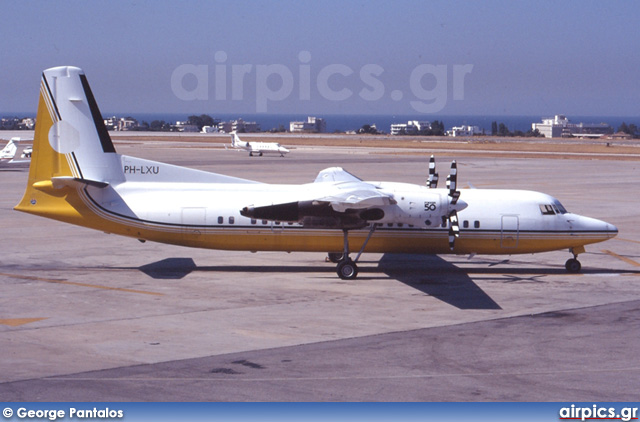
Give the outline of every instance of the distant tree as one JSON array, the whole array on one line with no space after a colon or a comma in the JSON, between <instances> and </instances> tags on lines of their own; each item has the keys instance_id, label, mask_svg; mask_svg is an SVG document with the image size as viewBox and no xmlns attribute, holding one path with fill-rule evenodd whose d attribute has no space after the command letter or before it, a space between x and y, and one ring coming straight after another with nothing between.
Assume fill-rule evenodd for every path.
<instances>
[{"instance_id":1,"label":"distant tree","mask_svg":"<svg viewBox=\"0 0 640 422\"><path fill-rule=\"evenodd\" d=\"M538 129L532 130L533 129L529 129L524 135L526 137L541 137L543 136L539 131Z\"/></svg>"},{"instance_id":2,"label":"distant tree","mask_svg":"<svg viewBox=\"0 0 640 422\"><path fill-rule=\"evenodd\" d=\"M631 134L629 130L629 128L625 122L621 122L623 123L618 127L618 132L622 132L624 133Z\"/></svg>"},{"instance_id":3,"label":"distant tree","mask_svg":"<svg viewBox=\"0 0 640 422\"><path fill-rule=\"evenodd\" d=\"M442 121L434 120L432 123L431 127L432 135L437 136L444 136L445 132L444 122Z\"/></svg>"},{"instance_id":4,"label":"distant tree","mask_svg":"<svg viewBox=\"0 0 640 422\"><path fill-rule=\"evenodd\" d=\"M500 123L498 127L498 136L507 136L511 135L511 134L508 129L508 128L504 123Z\"/></svg>"},{"instance_id":5,"label":"distant tree","mask_svg":"<svg viewBox=\"0 0 640 422\"><path fill-rule=\"evenodd\" d=\"M498 125L496 121L493 121L491 125L491 133L494 137L495 136L498 134Z\"/></svg>"},{"instance_id":6,"label":"distant tree","mask_svg":"<svg viewBox=\"0 0 640 422\"><path fill-rule=\"evenodd\" d=\"M216 123L215 119L210 116L203 114L199 116L193 115L188 117L188 124L197 126L199 130L201 130L203 126L212 126Z\"/></svg>"},{"instance_id":7,"label":"distant tree","mask_svg":"<svg viewBox=\"0 0 640 422\"><path fill-rule=\"evenodd\" d=\"M360 129L358 129L357 133L362 134L378 134L380 133L377 129L375 125L364 124Z\"/></svg>"},{"instance_id":8,"label":"distant tree","mask_svg":"<svg viewBox=\"0 0 640 422\"><path fill-rule=\"evenodd\" d=\"M635 124L631 124L627 125L624 121L618 128L618 132L621 132L629 134L635 137L638 133L638 128Z\"/></svg>"},{"instance_id":9,"label":"distant tree","mask_svg":"<svg viewBox=\"0 0 640 422\"><path fill-rule=\"evenodd\" d=\"M150 131L169 131L170 129L170 124L169 124L162 120L155 120L150 123L149 128Z\"/></svg>"}]
</instances>

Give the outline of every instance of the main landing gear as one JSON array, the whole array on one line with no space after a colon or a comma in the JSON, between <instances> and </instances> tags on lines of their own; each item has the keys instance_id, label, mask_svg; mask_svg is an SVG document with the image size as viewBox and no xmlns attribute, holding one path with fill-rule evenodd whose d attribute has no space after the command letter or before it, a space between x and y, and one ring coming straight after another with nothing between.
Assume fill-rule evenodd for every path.
<instances>
[{"instance_id":1,"label":"main landing gear","mask_svg":"<svg viewBox=\"0 0 640 422\"><path fill-rule=\"evenodd\" d=\"M337 275L344 280L351 280L356 278L358 274L358 268L356 264L371 237L375 231L377 224L372 224L368 235L354 261L349 257L350 249L349 251L348 229L343 229L344 245L343 253L328 253L328 260L337 264Z\"/></svg>"},{"instance_id":2,"label":"main landing gear","mask_svg":"<svg viewBox=\"0 0 640 422\"><path fill-rule=\"evenodd\" d=\"M579 273L581 270L581 263L577 258L579 254L585 252L585 250L583 246L576 248L570 248L570 252L573 254L573 258L566 261L565 266L566 270L570 273Z\"/></svg>"}]
</instances>

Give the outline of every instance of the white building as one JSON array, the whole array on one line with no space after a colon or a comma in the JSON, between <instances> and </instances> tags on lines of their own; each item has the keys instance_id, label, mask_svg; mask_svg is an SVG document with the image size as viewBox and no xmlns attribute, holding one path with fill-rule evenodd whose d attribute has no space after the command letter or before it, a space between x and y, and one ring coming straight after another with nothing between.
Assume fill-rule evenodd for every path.
<instances>
[{"instance_id":1,"label":"white building","mask_svg":"<svg viewBox=\"0 0 640 422\"><path fill-rule=\"evenodd\" d=\"M326 121L322 118L312 117L308 117L306 121L290 122L290 132L295 133L326 133Z\"/></svg>"},{"instance_id":2,"label":"white building","mask_svg":"<svg viewBox=\"0 0 640 422\"><path fill-rule=\"evenodd\" d=\"M447 135L455 137L460 136L467 136L480 135L484 132L477 126L468 126L462 125L464 126L454 127L451 130L447 131Z\"/></svg>"},{"instance_id":3,"label":"white building","mask_svg":"<svg viewBox=\"0 0 640 422\"><path fill-rule=\"evenodd\" d=\"M190 124L188 121L177 121L175 125L173 127L176 131L181 132L198 132L198 127L199 126Z\"/></svg>"},{"instance_id":4,"label":"white building","mask_svg":"<svg viewBox=\"0 0 640 422\"><path fill-rule=\"evenodd\" d=\"M426 121L417 121L408 121L405 125L404 123L392 124L390 133L393 135L414 135L418 133L423 130L430 130L431 126L430 122Z\"/></svg>"},{"instance_id":5,"label":"white building","mask_svg":"<svg viewBox=\"0 0 640 422\"><path fill-rule=\"evenodd\" d=\"M260 125L256 122L245 122L241 117L236 120L227 122L222 122L217 125L217 129L221 132L226 133L236 132L241 133L252 133L260 131Z\"/></svg>"},{"instance_id":6,"label":"white building","mask_svg":"<svg viewBox=\"0 0 640 422\"><path fill-rule=\"evenodd\" d=\"M538 130L540 134L546 137L551 138L558 137L562 137L564 133L569 134L568 128L569 120L563 115L555 115L554 118L543 118L541 123L532 123L532 131Z\"/></svg>"},{"instance_id":7,"label":"white building","mask_svg":"<svg viewBox=\"0 0 640 422\"><path fill-rule=\"evenodd\" d=\"M117 122L117 129L115 130L121 131L125 131L134 129L138 127L138 122L136 119L132 118L120 118Z\"/></svg>"},{"instance_id":8,"label":"white building","mask_svg":"<svg viewBox=\"0 0 640 422\"><path fill-rule=\"evenodd\" d=\"M532 123L532 131L538 130L543 136L551 138L560 137L589 137L596 138L606 134L613 133L613 129L609 124L603 123L592 124L590 123L572 123L563 115L555 115L554 118L543 118L541 123Z\"/></svg>"},{"instance_id":9,"label":"white building","mask_svg":"<svg viewBox=\"0 0 640 422\"><path fill-rule=\"evenodd\" d=\"M217 126L203 126L201 132L202 133L215 133L219 132L219 130Z\"/></svg>"}]
</instances>

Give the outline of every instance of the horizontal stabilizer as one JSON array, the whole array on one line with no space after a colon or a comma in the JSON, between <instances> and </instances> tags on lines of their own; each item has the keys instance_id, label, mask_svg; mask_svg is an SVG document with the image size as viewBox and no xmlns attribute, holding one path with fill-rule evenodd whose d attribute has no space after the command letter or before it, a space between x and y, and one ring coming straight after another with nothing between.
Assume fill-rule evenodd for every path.
<instances>
[{"instance_id":1,"label":"horizontal stabilizer","mask_svg":"<svg viewBox=\"0 0 640 422\"><path fill-rule=\"evenodd\" d=\"M341 168L342 167L331 167L323 170L319 173L313 183L326 182L361 182L362 180Z\"/></svg>"}]
</instances>

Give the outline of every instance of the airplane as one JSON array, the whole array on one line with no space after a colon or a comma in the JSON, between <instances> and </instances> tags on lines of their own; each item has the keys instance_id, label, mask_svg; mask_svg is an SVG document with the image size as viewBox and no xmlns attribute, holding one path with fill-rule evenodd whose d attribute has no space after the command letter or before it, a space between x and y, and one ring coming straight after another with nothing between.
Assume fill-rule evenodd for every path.
<instances>
[{"instance_id":1,"label":"airplane","mask_svg":"<svg viewBox=\"0 0 640 422\"><path fill-rule=\"evenodd\" d=\"M283 147L278 143L272 142L247 142L240 140L240 139L235 131L230 133L232 141L231 142L231 148L242 149L249 152L249 156L256 154L259 156L263 156L263 154L280 154L281 157L290 152L287 148Z\"/></svg>"},{"instance_id":2,"label":"airplane","mask_svg":"<svg viewBox=\"0 0 640 422\"><path fill-rule=\"evenodd\" d=\"M10 139L3 149L0 152L0 166L16 165L17 164L29 163L32 152L32 145L28 144L32 141L22 141L20 137L15 137Z\"/></svg>"},{"instance_id":3,"label":"airplane","mask_svg":"<svg viewBox=\"0 0 640 422\"><path fill-rule=\"evenodd\" d=\"M330 260L337 263L337 275L344 280L356 279L358 272L357 262L363 252L430 254L481 254L504 255L534 253L566 249L574 256L565 263L567 271L577 273L582 268L577 256L585 251L585 245L613 238L619 233L616 227L606 222L568 212L557 199L547 194L523 190L457 189L457 162L452 163L446 188L439 188L435 160L431 157L426 185L362 180L338 166L321 170L313 182L302 184L270 184L118 154L107 131L84 72L78 67L56 67L43 71L32 159L25 193L16 210L122 236L183 246L226 250L328 252ZM353 260L349 253L358 250Z\"/></svg>"}]
</instances>

